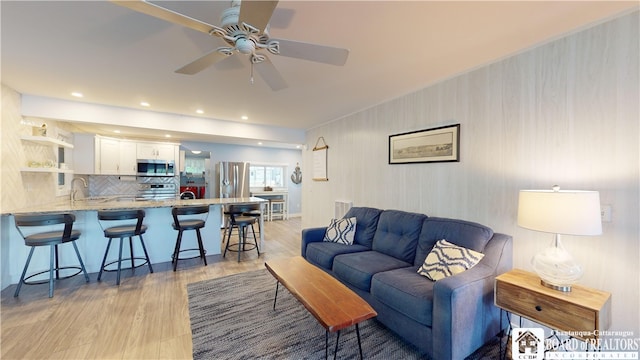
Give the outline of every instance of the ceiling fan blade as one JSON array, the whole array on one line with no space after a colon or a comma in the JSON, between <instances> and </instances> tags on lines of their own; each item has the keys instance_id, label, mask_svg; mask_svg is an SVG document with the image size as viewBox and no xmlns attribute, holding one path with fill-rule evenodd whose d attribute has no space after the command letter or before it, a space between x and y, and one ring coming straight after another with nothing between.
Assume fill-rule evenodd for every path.
<instances>
[{"instance_id":1,"label":"ceiling fan blade","mask_svg":"<svg viewBox=\"0 0 640 360\"><path fill-rule=\"evenodd\" d=\"M273 1L258 1L242 0L239 17L239 24L246 23L254 27L263 31L269 22L278 2L277 0Z\"/></svg>"},{"instance_id":2,"label":"ceiling fan blade","mask_svg":"<svg viewBox=\"0 0 640 360\"><path fill-rule=\"evenodd\" d=\"M111 2L138 12L158 18L172 23L190 28L194 30L209 34L215 29L220 29L218 27L201 21L184 15L143 0L137 0L133 1L129 0L120 1L116 0L112 0Z\"/></svg>"},{"instance_id":3,"label":"ceiling fan blade","mask_svg":"<svg viewBox=\"0 0 640 360\"><path fill-rule=\"evenodd\" d=\"M341 66L345 64L349 54L349 50L346 49L300 42L290 40L276 39L271 39L279 42L279 55L323 63Z\"/></svg>"},{"instance_id":4,"label":"ceiling fan blade","mask_svg":"<svg viewBox=\"0 0 640 360\"><path fill-rule=\"evenodd\" d=\"M197 73L218 62L230 56L230 55L220 52L216 49L206 54L192 62L175 71L174 72L188 75L192 75Z\"/></svg>"},{"instance_id":5,"label":"ceiling fan blade","mask_svg":"<svg viewBox=\"0 0 640 360\"><path fill-rule=\"evenodd\" d=\"M274 91L278 91L288 87L287 83L285 81L282 77L280 73L275 67L268 57L266 55L264 60L259 63L254 64L256 70L270 87Z\"/></svg>"}]
</instances>

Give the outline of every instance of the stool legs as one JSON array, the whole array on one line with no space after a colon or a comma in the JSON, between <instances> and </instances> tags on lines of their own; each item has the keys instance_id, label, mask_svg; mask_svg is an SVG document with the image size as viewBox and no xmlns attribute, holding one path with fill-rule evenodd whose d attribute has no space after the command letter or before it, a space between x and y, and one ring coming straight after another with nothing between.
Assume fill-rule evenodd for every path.
<instances>
[{"instance_id":1,"label":"stool legs","mask_svg":"<svg viewBox=\"0 0 640 360\"><path fill-rule=\"evenodd\" d=\"M56 252L57 246L53 245L55 246L50 246L50 260L49 281L49 298L53 297L54 277L54 268L56 268L57 267L55 263L56 259Z\"/></svg>"},{"instance_id":2,"label":"stool legs","mask_svg":"<svg viewBox=\"0 0 640 360\"><path fill-rule=\"evenodd\" d=\"M79 251L75 242L74 240L72 243L73 246L79 262L86 281L87 283L90 282L90 279L87 272L83 262Z\"/></svg>"},{"instance_id":3,"label":"stool legs","mask_svg":"<svg viewBox=\"0 0 640 360\"><path fill-rule=\"evenodd\" d=\"M182 235L183 231L179 229L178 234L178 236L176 242L176 247L175 245L173 256L172 255L173 271L175 272L177 268L177 264L178 260L180 247L181 245Z\"/></svg>"},{"instance_id":4,"label":"stool legs","mask_svg":"<svg viewBox=\"0 0 640 360\"><path fill-rule=\"evenodd\" d=\"M126 238L120 238L118 259L117 276L116 284L119 285L121 277L121 264L122 260L123 240ZM106 260L113 238L109 238L108 244L105 252L99 273L97 280L100 281L103 272L105 267ZM153 273L153 269L150 260L142 235L138 235L140 239L141 245L144 252L148 267L149 267L150 273ZM131 268L133 272L135 268L135 256L134 254L132 237L128 237L129 242L130 254Z\"/></svg>"},{"instance_id":5,"label":"stool legs","mask_svg":"<svg viewBox=\"0 0 640 360\"><path fill-rule=\"evenodd\" d=\"M149 256L145 245L144 242L142 235L139 235L143 251L149 267L150 273L153 273L153 270Z\"/></svg>"},{"instance_id":6,"label":"stool legs","mask_svg":"<svg viewBox=\"0 0 640 360\"><path fill-rule=\"evenodd\" d=\"M111 245L112 239L110 237L105 252L103 259L97 279L97 281L99 281L101 280L101 276L103 272L105 265L107 256Z\"/></svg>"},{"instance_id":7,"label":"stool legs","mask_svg":"<svg viewBox=\"0 0 640 360\"><path fill-rule=\"evenodd\" d=\"M58 252L57 245L50 245L50 255L49 284L49 297L52 298L54 293L54 271L56 274L55 278L59 278L59 267ZM14 297L18 296L25 279L27 271L35 249L35 246L32 246L30 250L29 254L15 292ZM89 277L83 262L76 244L72 240L72 244L79 261L81 269L84 275L86 282L90 281Z\"/></svg>"},{"instance_id":8,"label":"stool legs","mask_svg":"<svg viewBox=\"0 0 640 360\"><path fill-rule=\"evenodd\" d=\"M18 282L16 290L13 297L17 297L18 295L25 278L27 270L33 254L35 247L31 247L31 248L21 276L20 281Z\"/></svg>"},{"instance_id":9,"label":"stool legs","mask_svg":"<svg viewBox=\"0 0 640 360\"><path fill-rule=\"evenodd\" d=\"M178 230L178 236L172 257L173 269L174 273L177 269L177 263L179 259L179 255L180 251L183 232L183 230ZM198 244L198 248L200 255L200 257L203 261L205 266L208 266L207 261L201 234L200 229L195 229L197 237ZM196 250L194 249L188 249L191 250Z\"/></svg>"},{"instance_id":10,"label":"stool legs","mask_svg":"<svg viewBox=\"0 0 640 360\"><path fill-rule=\"evenodd\" d=\"M241 254L244 248L248 234L246 233L248 232L247 225L243 225L241 226L235 226L238 230L239 241L238 244L238 262L240 262ZM225 250L224 249L223 257L225 257L230 244L230 240L233 227L231 227L227 235ZM257 240L254 229L253 224L251 224L251 227L258 256L260 256L259 246L258 245Z\"/></svg>"},{"instance_id":11,"label":"stool legs","mask_svg":"<svg viewBox=\"0 0 640 360\"><path fill-rule=\"evenodd\" d=\"M207 266L207 262L204 250L201 234L200 229L196 229L196 231L198 243L200 255L204 262L204 265Z\"/></svg>"}]
</instances>

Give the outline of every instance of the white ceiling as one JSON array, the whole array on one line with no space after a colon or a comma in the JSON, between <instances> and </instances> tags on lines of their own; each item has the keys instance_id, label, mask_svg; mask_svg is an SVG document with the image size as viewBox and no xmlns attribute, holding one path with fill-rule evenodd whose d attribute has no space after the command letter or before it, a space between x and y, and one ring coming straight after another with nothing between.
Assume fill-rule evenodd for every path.
<instances>
[{"instance_id":1,"label":"white ceiling","mask_svg":"<svg viewBox=\"0 0 640 360\"><path fill-rule=\"evenodd\" d=\"M20 93L71 100L71 91L84 92L86 102L141 109L140 101L148 101L153 111L240 122L243 114L250 118L245 122L297 129L308 129L425 87L431 84L629 11L638 8L638 2L592 1L465 2L451 1L280 1L271 22L271 37L294 40L350 49L346 65L341 67L273 55L269 57L289 87L274 93L256 73L254 85L249 83L250 69L246 55L235 55L195 75L178 74L173 71L225 43L220 39L157 19L105 1L2 1L1 5L1 50L2 82ZM220 12L229 6L229 1L166 1L158 4L217 26ZM185 129L182 139L199 139L192 130ZM204 115L196 115L195 109L204 109Z\"/></svg>"}]
</instances>

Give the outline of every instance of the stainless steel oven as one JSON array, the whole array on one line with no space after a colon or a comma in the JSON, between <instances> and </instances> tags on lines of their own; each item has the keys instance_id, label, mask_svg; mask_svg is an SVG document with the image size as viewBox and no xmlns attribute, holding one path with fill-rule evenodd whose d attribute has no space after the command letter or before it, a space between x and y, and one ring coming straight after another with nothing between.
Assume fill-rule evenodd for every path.
<instances>
[{"instance_id":1,"label":"stainless steel oven","mask_svg":"<svg viewBox=\"0 0 640 360\"><path fill-rule=\"evenodd\" d=\"M157 200L176 199L178 192L178 187L175 178L169 177L138 177L138 188L137 197L141 199Z\"/></svg>"},{"instance_id":2,"label":"stainless steel oven","mask_svg":"<svg viewBox=\"0 0 640 360\"><path fill-rule=\"evenodd\" d=\"M171 177L175 176L175 161L171 160L142 159L137 159L137 176L152 177Z\"/></svg>"}]
</instances>

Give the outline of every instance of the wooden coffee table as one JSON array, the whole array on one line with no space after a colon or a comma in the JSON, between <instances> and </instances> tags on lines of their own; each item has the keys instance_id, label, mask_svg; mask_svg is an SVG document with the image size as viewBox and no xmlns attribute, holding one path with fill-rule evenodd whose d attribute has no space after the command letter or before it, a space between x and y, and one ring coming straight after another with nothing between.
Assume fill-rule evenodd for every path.
<instances>
[{"instance_id":1,"label":"wooden coffee table","mask_svg":"<svg viewBox=\"0 0 640 360\"><path fill-rule=\"evenodd\" d=\"M362 351L358 324L363 321L377 316L377 312L366 302L350 289L328 274L305 260L301 256L291 258L269 261L265 263L266 268L277 280L273 306L275 310L279 284L283 284L289 291L317 320L325 329L325 359L328 355L328 338L330 332L337 332L336 345L334 353L334 360L338 349L340 330L350 326L355 325L358 342L360 359L362 359Z\"/></svg>"}]
</instances>

